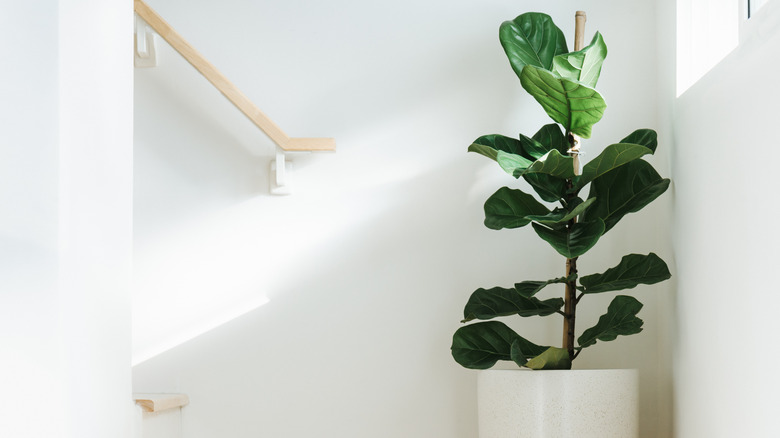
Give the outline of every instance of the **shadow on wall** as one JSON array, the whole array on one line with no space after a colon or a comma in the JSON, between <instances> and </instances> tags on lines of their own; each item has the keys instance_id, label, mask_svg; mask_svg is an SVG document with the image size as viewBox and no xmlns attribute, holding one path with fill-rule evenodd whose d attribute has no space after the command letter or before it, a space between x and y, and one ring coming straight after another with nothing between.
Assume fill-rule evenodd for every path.
<instances>
[{"instance_id":1,"label":"shadow on wall","mask_svg":"<svg viewBox=\"0 0 780 438\"><path fill-rule=\"evenodd\" d=\"M469 132L469 126L514 124L513 99L505 90L520 87L510 71L504 76L509 85L487 80L484 89L473 85L474 78L484 77L493 59L504 67L505 60L479 49L482 42L465 41L438 66L429 66L418 76L408 65L404 70L407 77L387 82L400 88L392 93L378 81L367 91L364 82L352 81L350 89L335 90L324 102L340 97L340 111L326 111L325 123L333 123L339 147L337 154L294 154L295 178L303 189L290 198L268 197L267 159L257 155L257 146L247 147L243 135L231 136L232 124L208 118L217 110L209 106L214 98L234 117L251 124L191 68L183 84L174 84L166 70L144 71L136 78L136 276L134 312L134 335L136 363L212 328L265 302L283 288L279 284L312 268L299 260L316 247L342 247L339 237L380 216L439 214L427 206L416 212L395 209L393 203L410 195L400 184L431 172L432 163L447 163L464 156L468 140L485 132ZM462 179L462 173L444 170L440 184L446 184L441 196L457 198L469 188L457 191L451 187L453 179ZM251 125L257 138L263 135ZM487 106L492 111L474 111ZM171 67L179 74L181 65ZM417 186L409 192L419 193Z\"/></svg>"},{"instance_id":2,"label":"shadow on wall","mask_svg":"<svg viewBox=\"0 0 780 438\"><path fill-rule=\"evenodd\" d=\"M491 163L466 151L469 141L489 132L511 135L539 126L544 117L535 106L518 104L522 91L491 31L475 39L466 31L440 51L416 47L388 61L385 53L371 52L372 57L349 59L346 76L328 75L295 114L258 104L290 134L336 137L338 153L294 156L297 193L284 199L267 196L266 162L242 142L243 134L232 137L230 124L204 120L211 112L205 88L187 88L187 102L197 106L180 112L181 103L166 102L153 77L136 78L137 107L156 108L155 113L137 113L137 150L136 343L156 342L155 335L201 322L200 316L229 311L266 295L271 302L216 327L210 327L178 346L134 367L134 390L141 392L185 392L192 402L184 411L184 434L191 438L269 436L421 437L471 438L476 435L475 374L456 365L448 349L467 297L475 288L512 284L519 278L551 278L558 275L558 256L533 235L493 232L482 227L482 204L499 186L513 182ZM243 89L250 97L267 91L275 103L291 90ZM524 261L519 247L538 245L542 257ZM150 135L170 128L166 138Z\"/></svg>"},{"instance_id":3,"label":"shadow on wall","mask_svg":"<svg viewBox=\"0 0 780 438\"><path fill-rule=\"evenodd\" d=\"M466 197L475 185L472 157L461 154L462 158L427 174L396 185L372 190L371 195L388 201L363 221L329 237L325 244L295 254L294 267L279 281L270 303L134 368L136 391L183 391L193 400L185 413L185 433L189 436L271 436L474 437L474 374L454 364L449 353L450 338L457 325L463 301L474 288L487 281L513 280L506 275L510 267L521 266L515 243L480 227L482 195ZM522 268L530 272L541 271L550 261L539 260ZM306 226L317 227L321 219L314 213Z\"/></svg>"}]
</instances>

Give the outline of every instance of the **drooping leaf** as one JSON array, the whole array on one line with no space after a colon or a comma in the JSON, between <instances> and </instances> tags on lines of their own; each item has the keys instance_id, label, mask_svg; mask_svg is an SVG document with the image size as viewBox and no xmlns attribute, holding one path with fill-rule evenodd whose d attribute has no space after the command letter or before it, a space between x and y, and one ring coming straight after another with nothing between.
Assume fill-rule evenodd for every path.
<instances>
[{"instance_id":1,"label":"drooping leaf","mask_svg":"<svg viewBox=\"0 0 780 438\"><path fill-rule=\"evenodd\" d=\"M466 322L476 319L486 320L503 316L518 315L523 317L536 316L545 316L555 313L563 306L564 302L562 298L553 298L543 301L531 296L526 295L513 288L512 289L497 287L489 289L481 288L476 290L469 299L464 309L464 319L460 322Z\"/></svg>"},{"instance_id":2,"label":"drooping leaf","mask_svg":"<svg viewBox=\"0 0 780 438\"><path fill-rule=\"evenodd\" d=\"M511 350L513 343L517 343L517 347L524 357L534 357L544 352L547 347L537 345L523 338L504 324L498 321L489 321L467 325L458 329L453 336L453 340L451 349L453 357L459 364L467 368L476 369L486 369L491 367L499 360L511 360Z\"/></svg>"},{"instance_id":3,"label":"drooping leaf","mask_svg":"<svg viewBox=\"0 0 780 438\"><path fill-rule=\"evenodd\" d=\"M518 340L515 340L512 344L510 348L510 357L512 361L516 363L520 367L524 367L528 360L523 353Z\"/></svg>"},{"instance_id":4,"label":"drooping leaf","mask_svg":"<svg viewBox=\"0 0 780 438\"><path fill-rule=\"evenodd\" d=\"M600 219L590 222L581 222L574 224L570 232L552 229L536 223L531 223L534 229L540 237L549 243L557 252L565 257L570 258L578 257L586 252L594 246L604 231L604 223Z\"/></svg>"},{"instance_id":5,"label":"drooping leaf","mask_svg":"<svg viewBox=\"0 0 780 438\"><path fill-rule=\"evenodd\" d=\"M549 209L539 202L531 195L516 189L511 189L507 187L502 187L487 199L484 206L485 216L485 226L491 229L498 230L504 228L518 228L526 225L531 222L525 216L532 215L545 214L549 213Z\"/></svg>"},{"instance_id":6,"label":"drooping leaf","mask_svg":"<svg viewBox=\"0 0 780 438\"><path fill-rule=\"evenodd\" d=\"M590 186L589 198L596 198L595 202L584 212L581 219L585 221L600 219L605 222L605 232L609 231L624 215L638 211L664 193L670 184L669 179L663 179L648 162L640 159L629 163L603 175L592 182Z\"/></svg>"},{"instance_id":7,"label":"drooping leaf","mask_svg":"<svg viewBox=\"0 0 780 438\"><path fill-rule=\"evenodd\" d=\"M523 281L515 284L514 287L520 293L528 297L532 297L548 285L553 284L565 283L577 279L577 275L576 273L566 277L560 277L544 281Z\"/></svg>"},{"instance_id":8,"label":"drooping leaf","mask_svg":"<svg viewBox=\"0 0 780 438\"><path fill-rule=\"evenodd\" d=\"M479 137L468 147L468 152L475 152L485 156L493 160L497 160L498 151L503 151L507 153L522 156L524 155L523 147L520 140L496 134L492 134ZM534 161L529 157L523 157L530 161Z\"/></svg>"},{"instance_id":9,"label":"drooping leaf","mask_svg":"<svg viewBox=\"0 0 780 438\"><path fill-rule=\"evenodd\" d=\"M557 123L552 123L542 127L532 138L542 145L547 150L555 149L563 155L566 154L570 146L564 134Z\"/></svg>"},{"instance_id":10,"label":"drooping leaf","mask_svg":"<svg viewBox=\"0 0 780 438\"><path fill-rule=\"evenodd\" d=\"M592 126L602 118L606 105L602 97L596 90L581 83L562 78L554 73L529 65L522 70L520 77L523 88L531 94L542 106L551 118L562 125L568 131L585 138L590 138Z\"/></svg>"},{"instance_id":11,"label":"drooping leaf","mask_svg":"<svg viewBox=\"0 0 780 438\"><path fill-rule=\"evenodd\" d=\"M545 201L550 202L556 202L566 197L566 178L561 178L546 174L540 173L527 173L522 176L540 197ZM543 126L532 138L543 146L546 151L557 150L560 154L565 156L569 148L569 144L565 136L557 123L554 123Z\"/></svg>"},{"instance_id":12,"label":"drooping leaf","mask_svg":"<svg viewBox=\"0 0 780 438\"><path fill-rule=\"evenodd\" d=\"M562 155L555 149L549 151L542 157L533 162L531 165L523 169L519 167L513 171L513 176L518 177L526 174L535 173L547 174L556 178L564 179L574 177L574 171L573 158L568 156Z\"/></svg>"},{"instance_id":13,"label":"drooping leaf","mask_svg":"<svg viewBox=\"0 0 780 438\"><path fill-rule=\"evenodd\" d=\"M580 82L594 89L600 75L602 64L607 55L607 47L600 33L596 32L593 39L589 45L579 51L558 55L553 60L553 66L552 71L564 78Z\"/></svg>"},{"instance_id":14,"label":"drooping leaf","mask_svg":"<svg viewBox=\"0 0 780 438\"><path fill-rule=\"evenodd\" d=\"M519 155L512 154L501 151L498 150L496 160L500 167L507 173L517 178L515 174L524 172L534 161L525 158Z\"/></svg>"},{"instance_id":15,"label":"drooping leaf","mask_svg":"<svg viewBox=\"0 0 780 438\"><path fill-rule=\"evenodd\" d=\"M571 369L572 364L567 350L555 347L550 347L541 354L527 361L525 366L531 369L536 370L567 369Z\"/></svg>"},{"instance_id":16,"label":"drooping leaf","mask_svg":"<svg viewBox=\"0 0 780 438\"><path fill-rule=\"evenodd\" d=\"M604 174L625 164L637 159L644 155L652 153L650 149L637 144L617 143L608 146L595 158L583 166L582 176L576 177L574 183L575 187L579 189Z\"/></svg>"},{"instance_id":17,"label":"drooping leaf","mask_svg":"<svg viewBox=\"0 0 780 438\"><path fill-rule=\"evenodd\" d=\"M523 177L540 197L545 201L550 202L556 202L564 198L565 198L567 189L566 184L566 179L554 177L550 175L539 173L527 173L523 175Z\"/></svg>"},{"instance_id":18,"label":"drooping leaf","mask_svg":"<svg viewBox=\"0 0 780 438\"><path fill-rule=\"evenodd\" d=\"M564 34L554 23L550 16L542 13L524 13L513 20L502 23L499 30L499 39L514 71L519 76L525 65L531 65L551 70L554 56L568 52Z\"/></svg>"},{"instance_id":19,"label":"drooping leaf","mask_svg":"<svg viewBox=\"0 0 780 438\"><path fill-rule=\"evenodd\" d=\"M638 129L620 141L620 143L625 143L638 144L646 147L650 149L654 153L657 147L658 143L657 138L657 134L654 130L650 129Z\"/></svg>"},{"instance_id":20,"label":"drooping leaf","mask_svg":"<svg viewBox=\"0 0 780 438\"><path fill-rule=\"evenodd\" d=\"M578 203L570 210L559 208L554 209L553 211L543 215L530 215L526 216L526 219L537 222L552 228L564 225L569 221L584 212L595 200L595 198L591 198L586 201Z\"/></svg>"},{"instance_id":21,"label":"drooping leaf","mask_svg":"<svg viewBox=\"0 0 780 438\"><path fill-rule=\"evenodd\" d=\"M522 134L519 135L519 140L522 146L523 150L527 156L535 160L540 158L546 154L550 150L539 142L533 138L530 138Z\"/></svg>"},{"instance_id":22,"label":"drooping leaf","mask_svg":"<svg viewBox=\"0 0 780 438\"><path fill-rule=\"evenodd\" d=\"M643 306L639 301L632 297L620 295L614 298L609 306L606 314L602 315L596 325L584 331L582 335L578 338L579 345L584 348L594 344L599 340L604 341L611 341L620 335L630 335L638 333L642 331L643 320L635 316Z\"/></svg>"},{"instance_id":23,"label":"drooping leaf","mask_svg":"<svg viewBox=\"0 0 780 438\"><path fill-rule=\"evenodd\" d=\"M585 293L596 293L634 288L640 284L654 284L669 279L671 275L665 262L653 252L647 255L633 254L624 256L618 265L607 270L603 273L584 276L579 279Z\"/></svg>"}]
</instances>

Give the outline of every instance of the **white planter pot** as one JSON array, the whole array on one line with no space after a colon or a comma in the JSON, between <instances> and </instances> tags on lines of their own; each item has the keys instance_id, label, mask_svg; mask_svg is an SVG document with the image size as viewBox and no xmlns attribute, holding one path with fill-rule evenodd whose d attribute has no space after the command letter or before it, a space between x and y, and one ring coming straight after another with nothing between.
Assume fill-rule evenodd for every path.
<instances>
[{"instance_id":1,"label":"white planter pot","mask_svg":"<svg viewBox=\"0 0 780 438\"><path fill-rule=\"evenodd\" d=\"M515 370L490 370L480 371L478 377L479 438L519 438L523 437L540 438L611 438L634 438L638 436L638 370L559 370L537 371L519 369Z\"/></svg>"}]
</instances>

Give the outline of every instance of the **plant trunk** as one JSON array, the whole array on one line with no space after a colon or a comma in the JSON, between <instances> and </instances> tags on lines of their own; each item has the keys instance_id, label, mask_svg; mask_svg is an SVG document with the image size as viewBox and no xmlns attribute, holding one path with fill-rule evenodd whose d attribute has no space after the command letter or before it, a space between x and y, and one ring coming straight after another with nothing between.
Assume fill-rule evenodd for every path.
<instances>
[{"instance_id":1,"label":"plant trunk","mask_svg":"<svg viewBox=\"0 0 780 438\"><path fill-rule=\"evenodd\" d=\"M570 361L574 360L575 355L574 342L577 298L576 279L565 283L563 344L563 348L567 350ZM584 30L586 19L586 15L584 11L577 11L575 15L575 32L574 51L582 50L584 43ZM568 131L567 136L569 143L569 155L573 157L574 175L580 175L579 152L580 143L579 138ZM577 257L566 259L566 276L568 277L577 273ZM576 223L576 217L571 220L567 226L569 232L571 232L573 227ZM576 194L569 194L566 202L570 202L576 198ZM567 189L571 189L573 185L573 181L567 180Z\"/></svg>"},{"instance_id":2,"label":"plant trunk","mask_svg":"<svg viewBox=\"0 0 780 438\"><path fill-rule=\"evenodd\" d=\"M569 359L573 361L575 353L574 346L576 311L576 280L566 282L565 287L564 322L563 339L563 348L568 351ZM566 263L566 273L567 277L577 273L577 258L567 258Z\"/></svg>"}]
</instances>

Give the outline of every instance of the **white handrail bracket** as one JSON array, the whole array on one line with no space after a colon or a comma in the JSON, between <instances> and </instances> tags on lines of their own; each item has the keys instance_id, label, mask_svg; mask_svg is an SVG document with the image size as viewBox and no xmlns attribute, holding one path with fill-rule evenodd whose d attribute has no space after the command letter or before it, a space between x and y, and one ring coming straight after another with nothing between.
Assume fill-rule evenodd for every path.
<instances>
[{"instance_id":1,"label":"white handrail bracket","mask_svg":"<svg viewBox=\"0 0 780 438\"><path fill-rule=\"evenodd\" d=\"M270 162L269 183L269 190L272 195L278 195L282 196L292 194L292 162L287 160L283 149L277 146L275 159Z\"/></svg>"},{"instance_id":2,"label":"white handrail bracket","mask_svg":"<svg viewBox=\"0 0 780 438\"><path fill-rule=\"evenodd\" d=\"M148 68L157 66L157 56L155 35L153 31L143 19L136 15L134 62L135 68Z\"/></svg>"}]
</instances>

